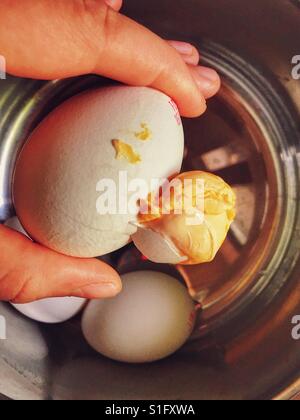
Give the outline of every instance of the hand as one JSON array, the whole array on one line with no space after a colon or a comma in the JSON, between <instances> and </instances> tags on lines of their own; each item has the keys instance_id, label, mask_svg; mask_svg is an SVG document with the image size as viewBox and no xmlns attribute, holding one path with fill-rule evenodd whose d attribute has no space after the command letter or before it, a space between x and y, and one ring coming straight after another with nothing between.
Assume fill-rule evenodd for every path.
<instances>
[{"instance_id":1,"label":"hand","mask_svg":"<svg viewBox=\"0 0 300 420\"><path fill-rule=\"evenodd\" d=\"M17 76L44 79L64 78L91 73L102 75L134 86L150 86L164 92L173 98L177 104L182 115L188 117L200 116L206 109L206 99L214 95L220 87L220 79L215 71L198 65L200 58L198 52L192 45L175 41L165 41L137 23L118 13L122 4L121 0L2 0L0 19L0 54L5 57L9 73ZM77 259L58 254L30 241L26 237L0 225L0 300L12 301L16 303L24 303L47 297L72 296L91 298L102 298L115 296L121 289L121 281L117 273L110 267L96 259Z\"/></svg>"}]
</instances>

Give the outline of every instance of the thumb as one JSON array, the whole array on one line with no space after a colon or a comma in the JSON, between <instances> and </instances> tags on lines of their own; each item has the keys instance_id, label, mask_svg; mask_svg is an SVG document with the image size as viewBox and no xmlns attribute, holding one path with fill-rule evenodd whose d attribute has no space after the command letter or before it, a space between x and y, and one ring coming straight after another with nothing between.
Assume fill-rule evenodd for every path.
<instances>
[{"instance_id":1,"label":"thumb","mask_svg":"<svg viewBox=\"0 0 300 420\"><path fill-rule=\"evenodd\" d=\"M23 235L3 226L0 226L0 300L11 301L15 303L25 303L49 297L61 297L68 296L83 297L88 299L113 297L121 291L121 281L117 273L110 267L101 261L93 259L78 259L61 255L32 242Z\"/></svg>"},{"instance_id":2,"label":"thumb","mask_svg":"<svg viewBox=\"0 0 300 420\"><path fill-rule=\"evenodd\" d=\"M90 73L96 73L130 85L140 86L149 86L165 92L175 100L182 115L189 117L201 115L206 109L205 99L197 83L195 71L191 72L178 52L168 43L144 27L117 12L121 2L115 10L102 0L16 0L2 0L0 19L0 54L6 58L8 72L18 76L42 79L52 79L69 77Z\"/></svg>"}]
</instances>

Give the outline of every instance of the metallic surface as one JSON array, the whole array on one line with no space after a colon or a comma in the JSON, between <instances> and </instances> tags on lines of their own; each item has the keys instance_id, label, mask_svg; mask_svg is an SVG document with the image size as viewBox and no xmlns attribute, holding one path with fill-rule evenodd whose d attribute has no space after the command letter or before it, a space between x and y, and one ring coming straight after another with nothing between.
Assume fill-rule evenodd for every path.
<instances>
[{"instance_id":1,"label":"metallic surface","mask_svg":"<svg viewBox=\"0 0 300 420\"><path fill-rule=\"evenodd\" d=\"M300 343L292 339L292 317L300 313L300 277L299 146L300 82L291 78L291 59L299 50L300 11L295 2L280 0L263 0L248 2L237 0L220 0L216 3L209 0L154 0L150 2L127 0L125 12L167 38L190 40L201 49L205 62L217 68L223 77L223 88L218 98L210 101L207 115L201 119L184 121L187 141L185 169L207 169L224 177L236 190L238 197L238 217L227 241L214 263L192 268L154 267L179 276L187 282L194 297L201 304L197 328L191 341L177 354L167 360L148 366L127 366L106 360L90 351L81 338L78 319L59 327L42 327L20 317L6 305L0 305L0 314L6 316L8 327L8 340L0 342L0 392L12 398L80 398L135 399L159 398L174 399L278 399L293 398L299 389L300 363ZM11 78L0 82L0 216L1 222L14 213L11 197L11 183L16 157L26 138L39 121L60 102L80 91L107 82L92 76L73 80L45 83ZM109 257L109 261L122 272L137 268L153 267L151 263L145 262L132 246Z\"/></svg>"}]
</instances>

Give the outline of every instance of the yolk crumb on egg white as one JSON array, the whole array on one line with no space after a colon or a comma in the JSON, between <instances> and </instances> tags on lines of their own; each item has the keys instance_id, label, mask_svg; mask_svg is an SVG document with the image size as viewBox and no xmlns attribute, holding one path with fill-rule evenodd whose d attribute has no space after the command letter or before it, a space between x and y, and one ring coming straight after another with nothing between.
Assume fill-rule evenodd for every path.
<instances>
[{"instance_id":1,"label":"yolk crumb on egg white","mask_svg":"<svg viewBox=\"0 0 300 420\"><path fill-rule=\"evenodd\" d=\"M150 140L152 136L152 133L150 129L146 123L142 123L141 126L141 128L142 130L138 132L135 132L135 136L138 140L145 141Z\"/></svg>"},{"instance_id":2,"label":"yolk crumb on egg white","mask_svg":"<svg viewBox=\"0 0 300 420\"><path fill-rule=\"evenodd\" d=\"M115 148L116 152L116 159L122 159L122 158L126 159L129 163L133 164L137 164L141 162L142 160L140 155L134 151L133 147L130 145L120 140L116 139L112 140L113 147Z\"/></svg>"}]
</instances>

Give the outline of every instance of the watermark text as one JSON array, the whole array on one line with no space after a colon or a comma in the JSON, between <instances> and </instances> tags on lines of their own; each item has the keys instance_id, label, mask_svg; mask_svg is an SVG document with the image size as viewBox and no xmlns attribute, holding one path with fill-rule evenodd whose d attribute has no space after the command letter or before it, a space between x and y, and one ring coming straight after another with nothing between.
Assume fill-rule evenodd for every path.
<instances>
[{"instance_id":1,"label":"watermark text","mask_svg":"<svg viewBox=\"0 0 300 420\"><path fill-rule=\"evenodd\" d=\"M300 80L300 55L295 55L292 59L292 64L293 66L292 71L292 78L295 80Z\"/></svg>"},{"instance_id":2,"label":"watermark text","mask_svg":"<svg viewBox=\"0 0 300 420\"><path fill-rule=\"evenodd\" d=\"M292 330L292 338L295 340L300 340L300 315L293 316L292 323L294 326Z\"/></svg>"},{"instance_id":3,"label":"watermark text","mask_svg":"<svg viewBox=\"0 0 300 420\"><path fill-rule=\"evenodd\" d=\"M145 179L137 178L129 180L128 175L126 171L120 171L117 182L113 179L106 178L101 180L97 183L96 190L100 194L96 202L96 208L99 215L126 215L128 214L136 216L139 212L140 215L149 215L155 217L163 215L185 215L187 225L199 225L204 222L205 192L205 184L203 179L186 179L182 180L175 177L173 180L153 178L149 183Z\"/></svg>"}]
</instances>

